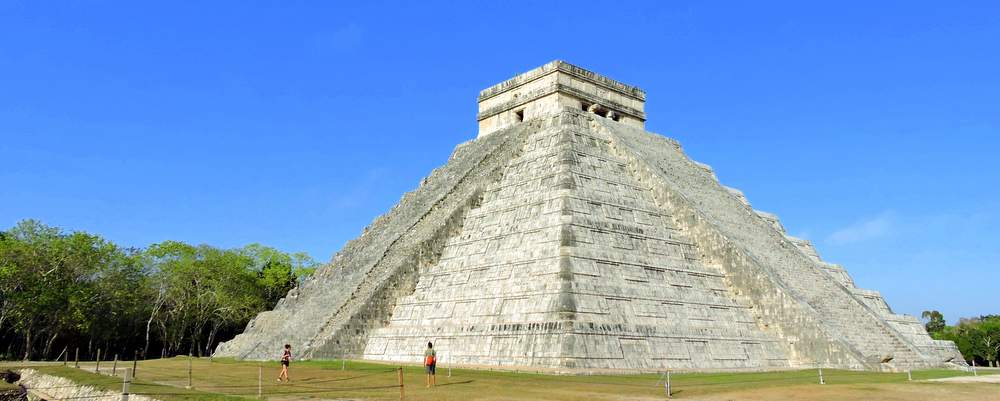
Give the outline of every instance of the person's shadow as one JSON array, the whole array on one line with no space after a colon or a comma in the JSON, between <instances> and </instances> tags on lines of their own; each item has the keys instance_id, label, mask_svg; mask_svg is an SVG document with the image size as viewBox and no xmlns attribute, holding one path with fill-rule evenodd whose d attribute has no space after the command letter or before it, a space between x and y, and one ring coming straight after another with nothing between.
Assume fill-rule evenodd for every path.
<instances>
[{"instance_id":1,"label":"person's shadow","mask_svg":"<svg viewBox=\"0 0 1000 401\"><path fill-rule=\"evenodd\" d=\"M438 387L448 386L453 385L457 385L473 383L475 381L473 380L468 380L464 381L456 382L451 382L443 384L435 385Z\"/></svg>"}]
</instances>

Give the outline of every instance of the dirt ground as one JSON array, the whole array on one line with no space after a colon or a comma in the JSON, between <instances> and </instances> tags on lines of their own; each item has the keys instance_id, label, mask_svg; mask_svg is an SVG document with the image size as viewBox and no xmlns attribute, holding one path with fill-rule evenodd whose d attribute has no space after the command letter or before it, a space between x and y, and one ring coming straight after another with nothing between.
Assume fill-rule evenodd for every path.
<instances>
[{"instance_id":1,"label":"dirt ground","mask_svg":"<svg viewBox=\"0 0 1000 401\"><path fill-rule=\"evenodd\" d=\"M978 376L965 376L945 378L935 379L929 380L934 382L957 383L989 383L1000 384L1000 371L997 372Z\"/></svg>"},{"instance_id":2,"label":"dirt ground","mask_svg":"<svg viewBox=\"0 0 1000 401\"><path fill-rule=\"evenodd\" d=\"M785 400L808 401L945 401L1000 400L1000 384L973 384L909 383L905 384L889 383L879 383L875 384L859 384L812 386L795 386L753 389L705 396L700 398L705 401L770 401ZM677 399L684 399L683 394L677 394Z\"/></svg>"},{"instance_id":3,"label":"dirt ground","mask_svg":"<svg viewBox=\"0 0 1000 401\"><path fill-rule=\"evenodd\" d=\"M256 398L258 387L258 374L262 374L261 391L270 401L365 400L399 400L397 366L356 361L329 361L299 362L293 366L293 383L275 383L278 364L219 360L173 358L161 360L140 361L137 380L132 383L132 394L146 394L165 401L211 400L234 401ZM970 372L942 369L912 372L913 381L909 381L906 373L883 373L831 370L823 369L827 384L818 384L816 370L728 373L675 373L672 378L673 399L709 401L764 401L786 400L805 401L929 400L940 401L1000 400L1000 371L981 372L977 378ZM600 376L572 376L465 369L454 369L454 376L448 377L449 369L439 369L438 386L430 389L424 387L424 372L419 366L403 366L406 400L487 400L572 400L641 401L666 399L662 375ZM118 366L117 377L110 377L113 367L102 363L101 374L94 374L95 364L88 362L75 369L54 364L40 364L37 369L78 382L112 390L121 386L124 362ZM189 366L193 388L187 390Z\"/></svg>"}]
</instances>

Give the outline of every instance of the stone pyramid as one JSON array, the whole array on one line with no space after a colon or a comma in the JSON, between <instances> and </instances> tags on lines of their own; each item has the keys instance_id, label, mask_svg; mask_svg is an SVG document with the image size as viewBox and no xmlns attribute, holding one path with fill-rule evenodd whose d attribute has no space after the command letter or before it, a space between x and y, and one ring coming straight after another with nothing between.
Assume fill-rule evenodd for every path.
<instances>
[{"instance_id":1,"label":"stone pyramid","mask_svg":"<svg viewBox=\"0 0 1000 401\"><path fill-rule=\"evenodd\" d=\"M720 185L710 167L687 158L676 141L644 131L644 91L561 61L555 61L482 91L479 97L479 138L458 146L446 165L436 170L386 214L379 217L311 279L287 295L274 310L259 314L240 336L219 346L216 355L253 359L273 358L287 342L304 358L360 358L383 361L419 362L427 341L434 341L441 363L470 366L531 367L560 370L775 369L817 366L880 370L965 364L953 343L931 339L916 318L893 313L878 292L857 288L843 267L822 261L809 242L788 236L776 216L754 210L740 191Z\"/></svg>"}]
</instances>

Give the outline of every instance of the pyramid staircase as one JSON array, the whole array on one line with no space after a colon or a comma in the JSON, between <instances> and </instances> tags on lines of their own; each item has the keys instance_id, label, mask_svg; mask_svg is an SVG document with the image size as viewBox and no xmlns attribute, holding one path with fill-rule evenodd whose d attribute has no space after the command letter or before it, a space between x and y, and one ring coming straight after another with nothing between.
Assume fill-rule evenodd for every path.
<instances>
[{"instance_id":1,"label":"pyramid staircase","mask_svg":"<svg viewBox=\"0 0 1000 401\"><path fill-rule=\"evenodd\" d=\"M915 318L894 314L878 293L857 288L842 267L823 262L808 242L788 236L775 216L754 210L740 192L720 185L710 167L689 160L675 141L644 131L643 91L562 62L553 62L486 90L480 96L480 138L458 146L451 159L341 250L331 263L269 311L255 318L241 335L219 346L216 354L255 359L267 358L284 343L291 343L304 358L361 358L386 361L419 361L426 341L434 341L441 362L469 366L531 367L571 371L590 370L732 369L753 370L820 366L872 370L894 370L964 363L953 343L931 340Z\"/></svg>"}]
</instances>

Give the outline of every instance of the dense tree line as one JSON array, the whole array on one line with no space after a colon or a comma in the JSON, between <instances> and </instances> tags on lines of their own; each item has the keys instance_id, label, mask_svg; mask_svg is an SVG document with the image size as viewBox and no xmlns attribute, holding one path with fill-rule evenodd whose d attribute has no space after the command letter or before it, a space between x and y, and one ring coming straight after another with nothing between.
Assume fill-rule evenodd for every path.
<instances>
[{"instance_id":1,"label":"dense tree line","mask_svg":"<svg viewBox=\"0 0 1000 401\"><path fill-rule=\"evenodd\" d=\"M998 355L1000 355L1000 315L988 315L977 318L962 318L956 326L947 325L943 315L937 311L924 311L921 316L926 320L925 327L932 337L939 340L947 340L955 342L963 356L970 364L974 362L979 366L998 366Z\"/></svg>"},{"instance_id":2,"label":"dense tree line","mask_svg":"<svg viewBox=\"0 0 1000 401\"><path fill-rule=\"evenodd\" d=\"M289 254L257 243L233 250L169 241L152 245L144 249L124 248L93 234L65 231L26 219L7 231L0 231L0 349L0 359L57 359L64 353L73 359L78 348L81 359L93 359L100 348L107 355L153 357L181 354L209 355L218 343L237 335L257 313L270 309L292 288L315 269L316 263L304 253Z\"/></svg>"}]
</instances>

